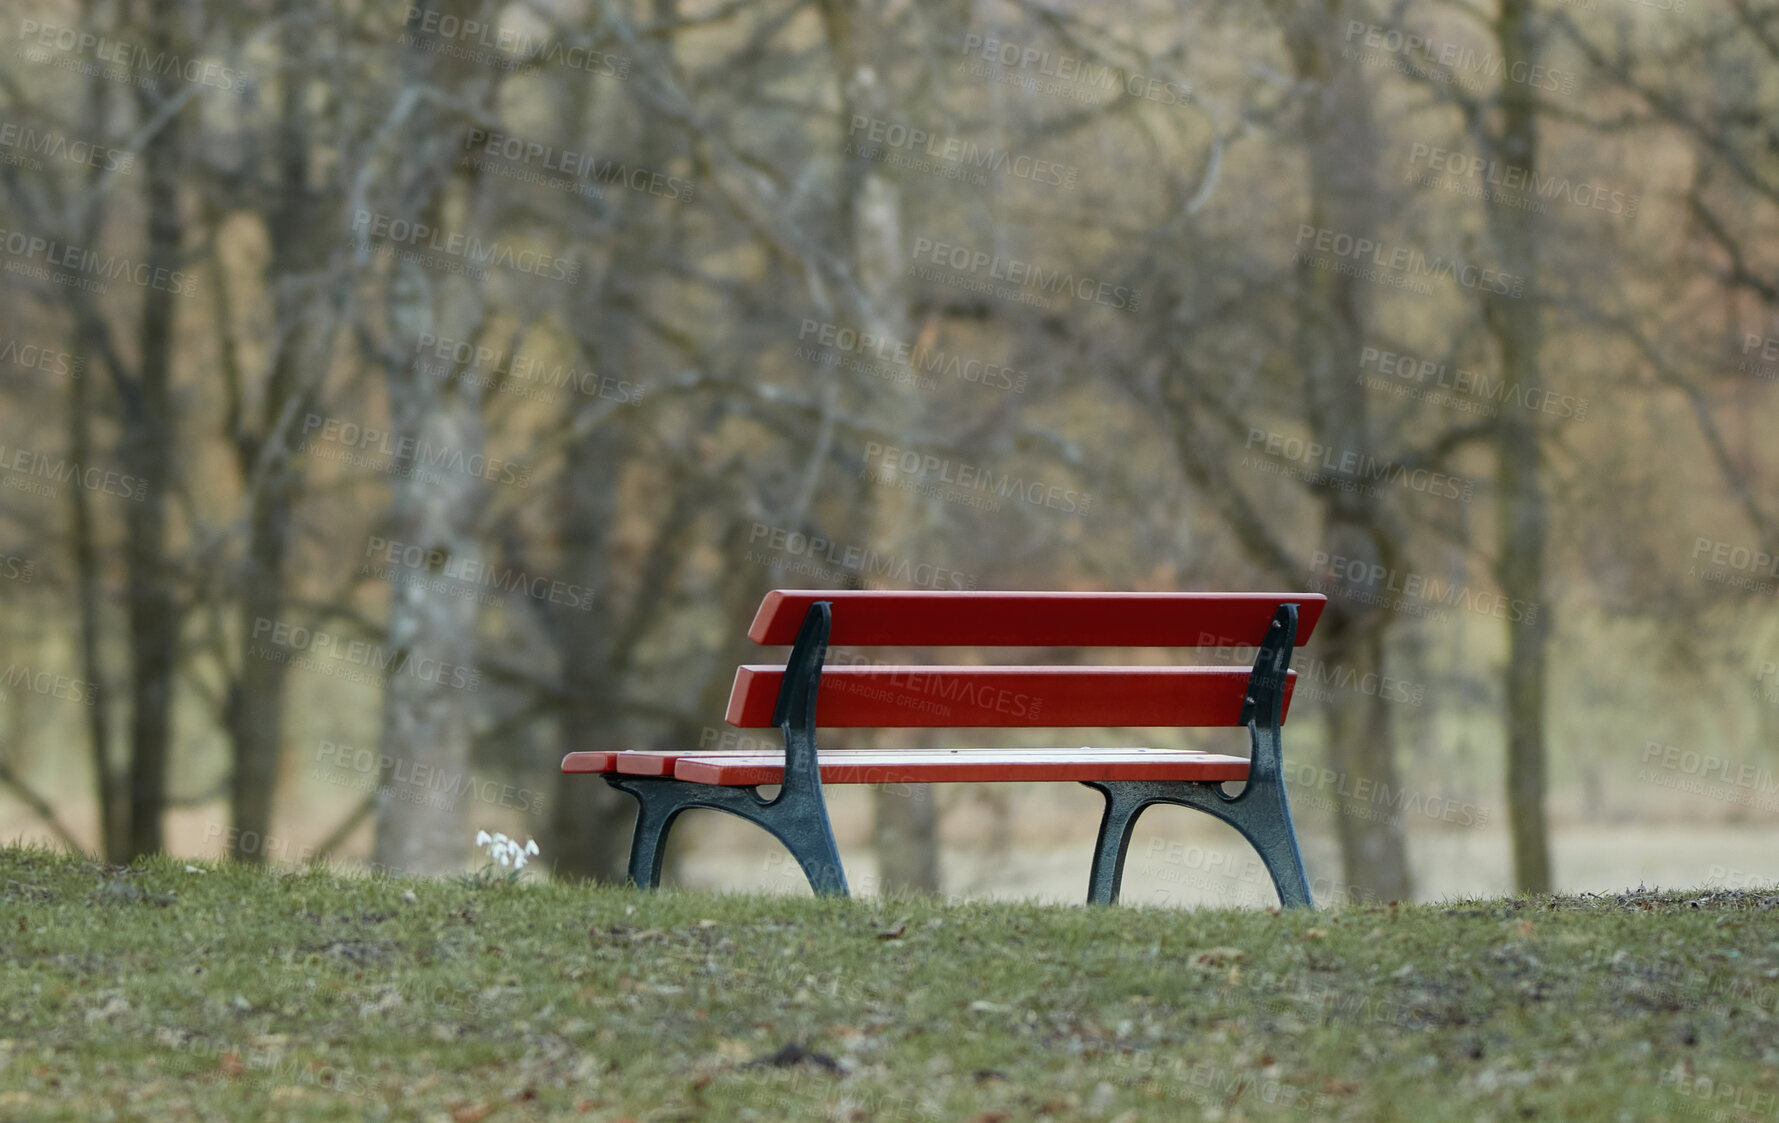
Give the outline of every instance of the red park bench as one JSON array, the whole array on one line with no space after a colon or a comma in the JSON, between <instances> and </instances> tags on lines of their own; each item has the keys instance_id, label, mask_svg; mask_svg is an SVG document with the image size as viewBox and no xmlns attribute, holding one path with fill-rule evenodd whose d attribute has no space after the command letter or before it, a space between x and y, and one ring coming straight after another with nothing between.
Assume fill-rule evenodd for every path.
<instances>
[{"instance_id":1,"label":"red park bench","mask_svg":"<svg viewBox=\"0 0 1779 1123\"><path fill-rule=\"evenodd\" d=\"M1093 861L1087 900L1108 905L1117 899L1133 824L1144 809L1161 802L1196 808L1230 823L1257 849L1285 907L1312 905L1283 783L1281 734L1296 674L1288 669L1293 647L1306 642L1326 599L1313 594L816 591L777 591L767 594L748 633L760 645L794 645L787 664L740 666L730 697L726 720L738 728L780 727L785 752L632 751L568 753L564 773L596 773L640 803L628 874L638 886L658 886L667 834L679 813L695 807L726 811L756 823L784 843L819 895L847 895L846 883L822 793L823 784L950 782L1078 782L1103 792L1106 802ZM816 750L817 711L825 727L1079 728L1247 726L1253 747L1249 758L1181 749L1071 748ZM1086 647L1258 647L1253 667L1177 666L825 666L829 643L851 646ZM781 790L769 799L756 789L775 785ZM1244 784L1234 796L1223 785Z\"/></svg>"}]
</instances>

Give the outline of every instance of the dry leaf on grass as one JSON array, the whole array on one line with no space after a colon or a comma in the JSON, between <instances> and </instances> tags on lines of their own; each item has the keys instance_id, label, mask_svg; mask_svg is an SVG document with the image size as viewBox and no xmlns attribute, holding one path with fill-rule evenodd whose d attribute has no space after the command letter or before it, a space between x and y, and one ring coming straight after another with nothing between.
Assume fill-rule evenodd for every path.
<instances>
[{"instance_id":1,"label":"dry leaf on grass","mask_svg":"<svg viewBox=\"0 0 1779 1123\"><path fill-rule=\"evenodd\" d=\"M1212 947L1192 954L1189 962L1195 967L1206 969L1215 968L1240 961L1246 955L1242 949L1230 947Z\"/></svg>"}]
</instances>

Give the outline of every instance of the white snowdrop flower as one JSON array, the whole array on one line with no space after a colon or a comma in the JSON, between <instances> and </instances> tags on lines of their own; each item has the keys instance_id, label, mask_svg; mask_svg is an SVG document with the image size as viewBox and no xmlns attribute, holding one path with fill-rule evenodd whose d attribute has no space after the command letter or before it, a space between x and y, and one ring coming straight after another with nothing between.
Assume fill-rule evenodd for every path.
<instances>
[{"instance_id":1,"label":"white snowdrop flower","mask_svg":"<svg viewBox=\"0 0 1779 1123\"><path fill-rule=\"evenodd\" d=\"M516 874L529 862L529 856L538 855L540 851L535 840L528 839L524 844L499 832L491 834L486 831L479 831L476 837L477 846L486 848L490 858L502 868L511 868Z\"/></svg>"}]
</instances>

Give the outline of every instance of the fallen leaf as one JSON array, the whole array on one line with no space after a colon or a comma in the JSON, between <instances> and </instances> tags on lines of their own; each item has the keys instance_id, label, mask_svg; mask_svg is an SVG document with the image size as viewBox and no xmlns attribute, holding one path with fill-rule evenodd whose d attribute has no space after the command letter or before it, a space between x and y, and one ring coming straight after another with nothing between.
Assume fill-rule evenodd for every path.
<instances>
[{"instance_id":1,"label":"fallen leaf","mask_svg":"<svg viewBox=\"0 0 1779 1123\"><path fill-rule=\"evenodd\" d=\"M1194 967L1207 968L1218 967L1241 960L1245 954L1241 949L1230 947L1213 947L1194 953L1189 961Z\"/></svg>"},{"instance_id":2,"label":"fallen leaf","mask_svg":"<svg viewBox=\"0 0 1779 1123\"><path fill-rule=\"evenodd\" d=\"M453 1110L452 1117L454 1123L479 1123L490 1115L493 1110L492 1105L482 1104L466 1104Z\"/></svg>"},{"instance_id":3,"label":"fallen leaf","mask_svg":"<svg viewBox=\"0 0 1779 1123\"><path fill-rule=\"evenodd\" d=\"M229 1049L219 1056L219 1067L224 1074L232 1077L241 1075L245 1071L245 1067L238 1052Z\"/></svg>"}]
</instances>

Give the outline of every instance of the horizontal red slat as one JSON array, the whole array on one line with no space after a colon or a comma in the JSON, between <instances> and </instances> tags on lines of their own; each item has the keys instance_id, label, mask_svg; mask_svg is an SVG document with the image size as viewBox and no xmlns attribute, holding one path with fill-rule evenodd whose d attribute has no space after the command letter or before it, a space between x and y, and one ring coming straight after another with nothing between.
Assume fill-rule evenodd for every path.
<instances>
[{"instance_id":1,"label":"horizontal red slat","mask_svg":"<svg viewBox=\"0 0 1779 1123\"><path fill-rule=\"evenodd\" d=\"M1073 749L842 750L818 752L823 784L1125 780L1243 781L1248 777L1249 763L1245 758L1178 750L1077 748ZM783 780L783 753L729 753L684 755L677 761L674 776L686 781L725 786L779 785Z\"/></svg>"},{"instance_id":2,"label":"horizontal red slat","mask_svg":"<svg viewBox=\"0 0 1779 1123\"><path fill-rule=\"evenodd\" d=\"M748 635L760 644L792 645L810 605L820 599L834 602L830 643L845 645L947 646L1159 646L1182 647L1249 646L1261 644L1279 604L1293 601L1300 605L1296 645L1306 644L1326 600L1320 593L1172 593L861 591L776 590L765 595Z\"/></svg>"},{"instance_id":3,"label":"horizontal red slat","mask_svg":"<svg viewBox=\"0 0 1779 1123\"><path fill-rule=\"evenodd\" d=\"M676 760L690 753L683 751L646 750L642 751L628 751L615 754L613 771L626 775L647 776L672 776Z\"/></svg>"},{"instance_id":4,"label":"horizontal red slat","mask_svg":"<svg viewBox=\"0 0 1779 1123\"><path fill-rule=\"evenodd\" d=\"M1251 671L1247 668L1187 667L984 667L920 666L843 666L824 669L817 701L817 727L1099 727L1132 726L1180 727L1237 726ZM726 716L730 724L742 728L770 727L784 670L783 666L744 665L738 669ZM1295 677L1292 671L1286 686L1287 710Z\"/></svg>"},{"instance_id":5,"label":"horizontal red slat","mask_svg":"<svg viewBox=\"0 0 1779 1123\"><path fill-rule=\"evenodd\" d=\"M615 759L619 754L612 752L575 752L565 755L561 765L561 771L566 774L597 773L607 773L615 770Z\"/></svg>"}]
</instances>

